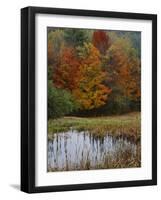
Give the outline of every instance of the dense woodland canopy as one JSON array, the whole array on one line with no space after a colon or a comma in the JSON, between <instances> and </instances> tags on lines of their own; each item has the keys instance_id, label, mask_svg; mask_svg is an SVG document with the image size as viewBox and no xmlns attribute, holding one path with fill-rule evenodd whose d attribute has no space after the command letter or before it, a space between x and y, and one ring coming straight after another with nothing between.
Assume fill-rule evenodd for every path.
<instances>
[{"instance_id":1,"label":"dense woodland canopy","mask_svg":"<svg viewBox=\"0 0 161 200\"><path fill-rule=\"evenodd\" d=\"M140 111L141 97L141 61L140 63L141 55L141 36L140 32L116 31L92 30L83 29L55 28L48 28L48 118L57 118L65 115L88 116L99 116L104 115L119 114L134 111Z\"/></svg>"}]
</instances>

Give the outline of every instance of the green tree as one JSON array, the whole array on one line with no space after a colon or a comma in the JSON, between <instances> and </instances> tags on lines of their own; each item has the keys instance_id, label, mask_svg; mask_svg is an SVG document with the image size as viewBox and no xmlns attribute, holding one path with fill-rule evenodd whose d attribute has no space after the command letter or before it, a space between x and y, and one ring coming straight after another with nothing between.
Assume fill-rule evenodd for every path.
<instances>
[{"instance_id":1,"label":"green tree","mask_svg":"<svg viewBox=\"0 0 161 200\"><path fill-rule=\"evenodd\" d=\"M80 46L82 46L84 42L88 42L89 40L89 34L87 30L79 29L65 29L64 32L64 38L67 44L67 45L75 47Z\"/></svg>"},{"instance_id":2,"label":"green tree","mask_svg":"<svg viewBox=\"0 0 161 200\"><path fill-rule=\"evenodd\" d=\"M52 81L48 81L48 119L53 118L57 118L63 116L72 112L75 110L76 110L76 105L73 98L70 93L62 89L55 88L53 85Z\"/></svg>"}]
</instances>

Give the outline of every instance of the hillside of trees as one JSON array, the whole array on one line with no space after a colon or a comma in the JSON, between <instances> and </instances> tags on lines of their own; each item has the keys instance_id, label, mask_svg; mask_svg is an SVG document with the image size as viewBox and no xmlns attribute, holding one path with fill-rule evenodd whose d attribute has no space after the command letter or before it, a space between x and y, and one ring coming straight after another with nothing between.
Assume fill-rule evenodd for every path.
<instances>
[{"instance_id":1,"label":"hillside of trees","mask_svg":"<svg viewBox=\"0 0 161 200\"><path fill-rule=\"evenodd\" d=\"M48 68L48 118L57 118L65 115L84 116L98 116L120 114L135 111L140 111L141 97L141 32L115 31L95 30L64 28L48 28L47 32L48 42L47 46Z\"/></svg>"}]
</instances>

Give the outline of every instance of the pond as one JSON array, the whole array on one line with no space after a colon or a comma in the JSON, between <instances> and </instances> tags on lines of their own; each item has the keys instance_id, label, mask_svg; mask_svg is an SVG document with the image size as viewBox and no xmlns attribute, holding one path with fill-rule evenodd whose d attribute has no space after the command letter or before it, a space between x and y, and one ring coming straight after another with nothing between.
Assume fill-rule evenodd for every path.
<instances>
[{"instance_id":1,"label":"pond","mask_svg":"<svg viewBox=\"0 0 161 200\"><path fill-rule=\"evenodd\" d=\"M131 162L136 157L137 153L137 144L134 143L126 138L118 137L120 138L113 137L107 134L106 136L102 137L97 137L93 135L88 132L79 132L75 130L71 130L64 133L60 133L54 134L53 140L48 140L48 171L58 171L79 170L111 168L115 168L119 167L121 161L125 163L128 159Z\"/></svg>"}]
</instances>

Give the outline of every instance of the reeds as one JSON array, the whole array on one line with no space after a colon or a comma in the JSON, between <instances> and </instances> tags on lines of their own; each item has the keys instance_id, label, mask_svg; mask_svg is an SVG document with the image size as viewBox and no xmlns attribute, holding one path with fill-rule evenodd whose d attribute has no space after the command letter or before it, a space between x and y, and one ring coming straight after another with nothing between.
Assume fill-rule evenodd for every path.
<instances>
[{"instance_id":1,"label":"reeds","mask_svg":"<svg viewBox=\"0 0 161 200\"><path fill-rule=\"evenodd\" d=\"M76 164L76 165L72 163L69 161L67 161L65 166L63 168L53 167L53 168L49 166L48 168L48 172L61 171L68 171L81 170L85 170L104 169L109 169L128 168L134 168L141 167L141 158L140 143L139 145L138 143L137 148L135 155L134 154L132 151L126 150L120 150L115 153L115 155L109 154L104 154L101 161L98 161L96 165L93 165L88 155L88 153L86 157L82 157L82 158L79 163Z\"/></svg>"}]
</instances>

